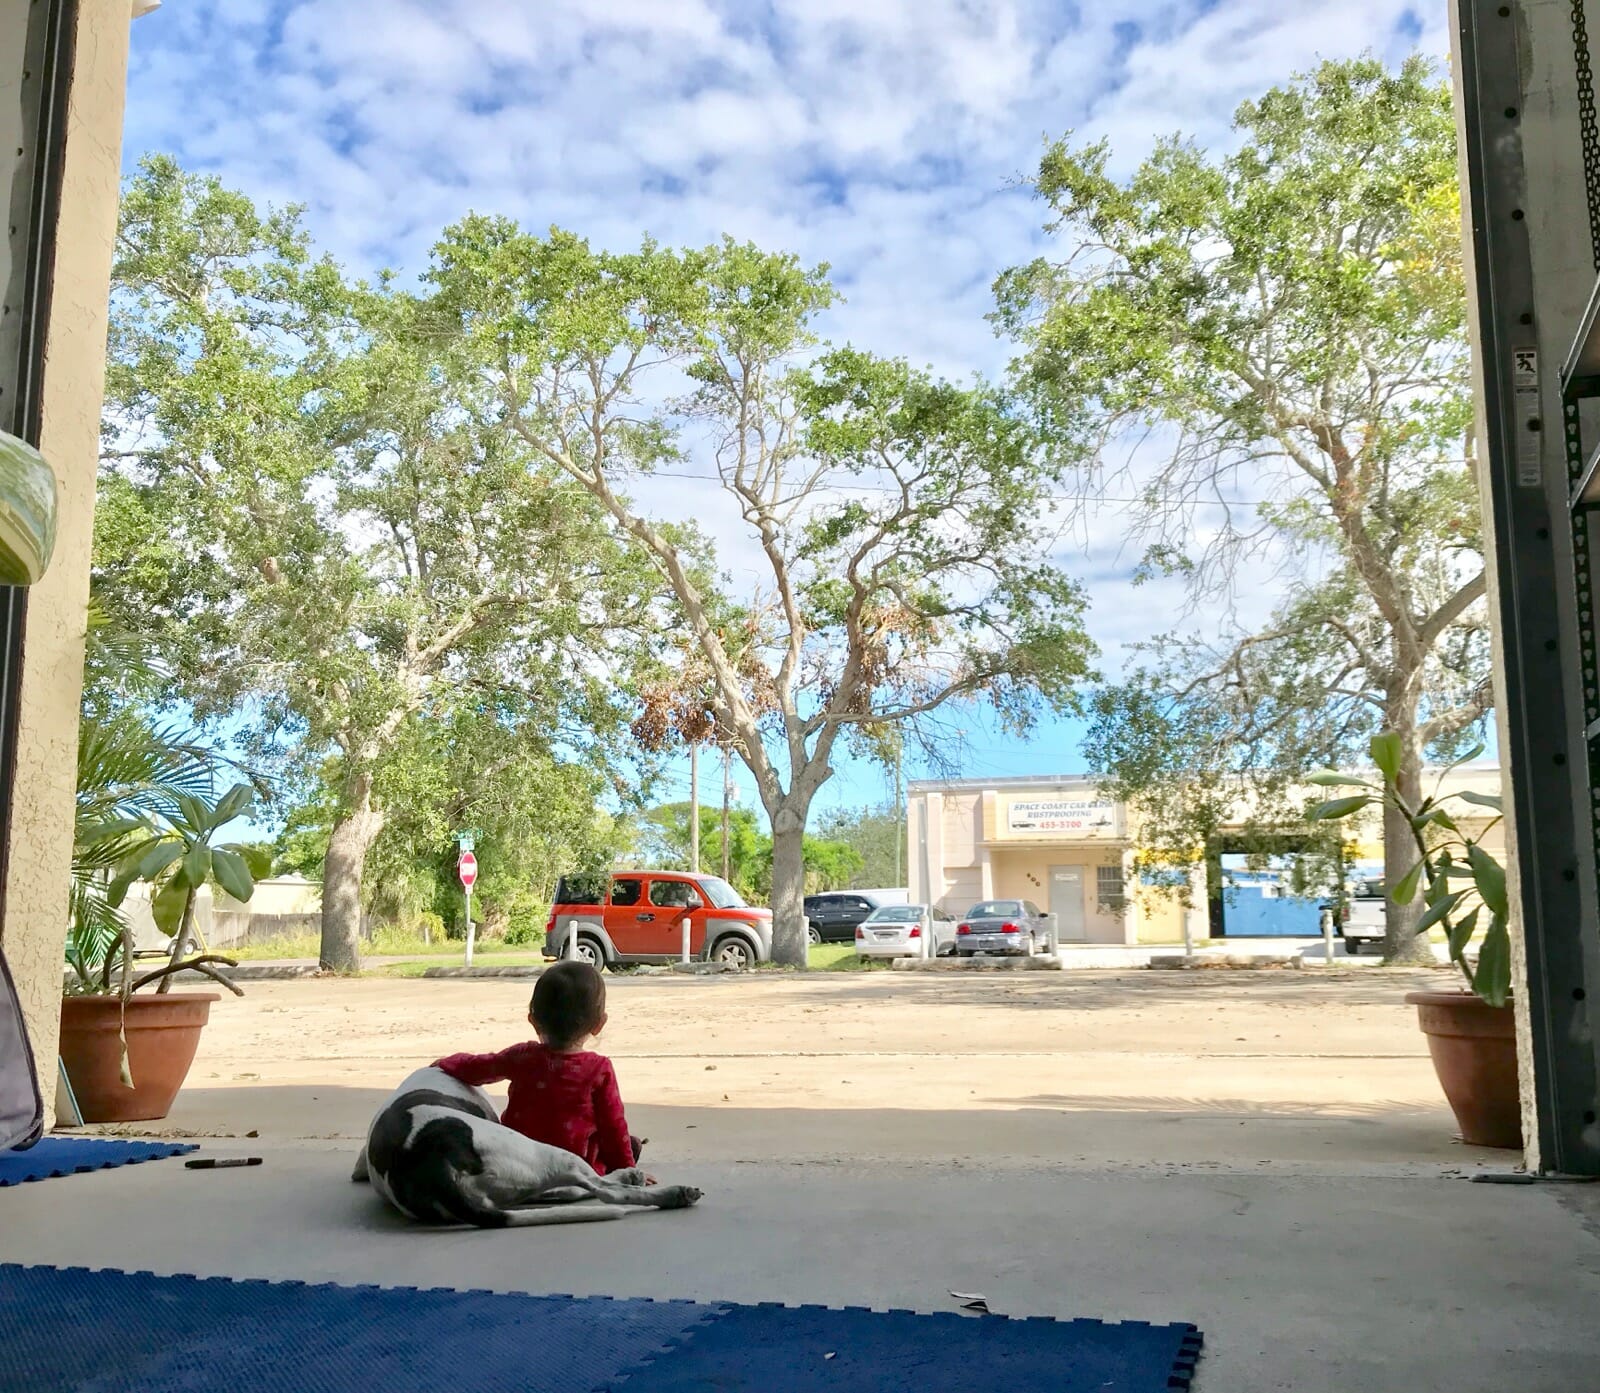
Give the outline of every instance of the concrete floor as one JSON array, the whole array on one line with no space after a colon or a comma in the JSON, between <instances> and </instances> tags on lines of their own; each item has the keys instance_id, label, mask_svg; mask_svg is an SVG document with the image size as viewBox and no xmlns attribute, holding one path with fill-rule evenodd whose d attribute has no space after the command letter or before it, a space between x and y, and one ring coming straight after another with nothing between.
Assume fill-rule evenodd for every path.
<instances>
[{"instance_id":1,"label":"concrete floor","mask_svg":"<svg viewBox=\"0 0 1600 1393\"><path fill-rule=\"evenodd\" d=\"M1197 1393L1383 1393L1577 1393L1600 1386L1600 1209L1591 1190L1474 1185L1460 1179L1169 1166L1165 1171L1004 1169L919 1162L879 1165L698 1164L673 1170L708 1192L696 1211L634 1216L622 1224L490 1233L417 1231L390 1216L366 1187L348 1183L349 1147L270 1145L261 1169L187 1172L174 1160L0 1191L0 1259L236 1276L527 1291L954 1309L948 1291L983 1292L999 1313L1196 1322L1207 1334Z\"/></svg>"},{"instance_id":2,"label":"concrete floor","mask_svg":"<svg viewBox=\"0 0 1600 1393\"><path fill-rule=\"evenodd\" d=\"M623 1224L499 1233L409 1229L347 1177L358 1139L380 1098L411 1068L452 1049L498 1047L517 1037L529 988L514 981L310 981L253 983L245 1000L219 1003L166 1134L196 1136L211 1155L264 1155L260 1169L189 1172L174 1160L0 1191L0 1260L309 1280L954 1309L949 1290L981 1291L1001 1313L1193 1322L1207 1333L1197 1393L1591 1393L1600 1383L1600 1187L1471 1185L1468 1173L1512 1168L1516 1155L1461 1147L1402 993L1430 975L1337 970L1240 973L823 974L778 979L615 979L606 1034L635 1131L651 1138L646 1162L665 1179L701 1184L707 1198L691 1213L636 1215Z\"/></svg>"}]
</instances>

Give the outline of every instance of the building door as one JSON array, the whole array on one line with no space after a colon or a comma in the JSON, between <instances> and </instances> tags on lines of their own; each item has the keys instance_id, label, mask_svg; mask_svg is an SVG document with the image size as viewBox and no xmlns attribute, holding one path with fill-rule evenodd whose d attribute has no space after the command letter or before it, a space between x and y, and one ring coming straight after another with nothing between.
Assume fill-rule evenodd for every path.
<instances>
[{"instance_id":1,"label":"building door","mask_svg":"<svg viewBox=\"0 0 1600 1393\"><path fill-rule=\"evenodd\" d=\"M1085 890L1086 870L1082 865L1069 866L1053 866L1050 871L1050 912L1055 915L1059 941L1063 942L1086 941L1085 904Z\"/></svg>"}]
</instances>

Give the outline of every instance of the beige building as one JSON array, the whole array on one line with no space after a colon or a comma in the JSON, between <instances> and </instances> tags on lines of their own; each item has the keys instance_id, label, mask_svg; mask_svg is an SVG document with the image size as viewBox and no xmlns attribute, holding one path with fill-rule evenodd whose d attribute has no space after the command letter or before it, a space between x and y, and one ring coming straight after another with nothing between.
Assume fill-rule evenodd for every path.
<instances>
[{"instance_id":1,"label":"beige building","mask_svg":"<svg viewBox=\"0 0 1600 1393\"><path fill-rule=\"evenodd\" d=\"M958 918L980 899L1026 898L1054 916L1062 943L1163 944L1183 942L1186 924L1192 938L1205 938L1214 931L1207 898L1206 848L1196 847L1188 907L1170 890L1143 883L1136 869L1138 823L1123 804L1105 798L1087 775L913 781L908 788L908 854L910 898L914 902L933 901ZM1504 856L1503 828L1489 811L1454 797L1464 792L1498 796L1501 776L1497 764L1479 763L1446 772L1428 771L1424 790L1454 799L1447 806L1468 835L1483 833L1483 845L1499 858ZM1348 824L1344 852L1351 876L1381 878L1383 853L1380 817L1374 809ZM1308 787L1295 793L1296 801L1313 802L1338 792ZM1247 801L1241 798L1237 819L1223 832L1243 832L1249 813ZM1214 863L1226 850L1226 841L1212 850Z\"/></svg>"},{"instance_id":2,"label":"beige building","mask_svg":"<svg viewBox=\"0 0 1600 1393\"><path fill-rule=\"evenodd\" d=\"M1055 915L1060 941L1111 944L1182 941L1184 911L1173 896L1140 893L1133 867L1134 843L1124 805L1105 799L1085 776L914 781L908 787L908 838L911 900L935 902L958 917L978 901L991 898L1022 898Z\"/></svg>"}]
</instances>

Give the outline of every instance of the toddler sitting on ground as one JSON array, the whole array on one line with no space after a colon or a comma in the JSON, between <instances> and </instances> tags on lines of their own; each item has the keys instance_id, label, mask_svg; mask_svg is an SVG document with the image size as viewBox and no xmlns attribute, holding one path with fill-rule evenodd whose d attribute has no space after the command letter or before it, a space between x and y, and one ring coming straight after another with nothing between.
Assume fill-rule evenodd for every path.
<instances>
[{"instance_id":1,"label":"toddler sitting on ground","mask_svg":"<svg viewBox=\"0 0 1600 1393\"><path fill-rule=\"evenodd\" d=\"M436 1061L436 1067L465 1083L477 1086L508 1080L510 1097L501 1119L502 1124L532 1139L570 1151L585 1160L600 1175L634 1167L644 1144L629 1134L612 1064L606 1057L583 1048L607 1023L605 984L598 971L586 962L562 961L543 972L535 986L528 1018L539 1038L492 1054L459 1053Z\"/></svg>"}]
</instances>

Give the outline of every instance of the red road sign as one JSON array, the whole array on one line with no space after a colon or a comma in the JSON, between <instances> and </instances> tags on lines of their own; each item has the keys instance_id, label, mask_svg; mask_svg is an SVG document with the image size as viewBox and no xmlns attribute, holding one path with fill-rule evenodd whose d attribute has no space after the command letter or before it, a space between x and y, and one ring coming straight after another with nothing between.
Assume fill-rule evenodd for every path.
<instances>
[{"instance_id":1,"label":"red road sign","mask_svg":"<svg viewBox=\"0 0 1600 1393\"><path fill-rule=\"evenodd\" d=\"M475 855L471 852L462 852L458 864L458 874L463 886L470 889L476 880L478 872L478 865Z\"/></svg>"}]
</instances>

